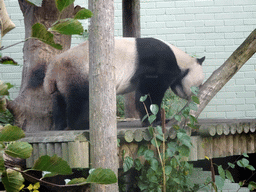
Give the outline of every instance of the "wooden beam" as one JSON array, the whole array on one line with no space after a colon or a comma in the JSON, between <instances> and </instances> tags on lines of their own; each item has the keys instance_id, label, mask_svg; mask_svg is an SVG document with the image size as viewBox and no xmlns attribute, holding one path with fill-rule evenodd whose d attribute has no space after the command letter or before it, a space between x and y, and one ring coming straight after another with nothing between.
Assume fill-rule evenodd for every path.
<instances>
[{"instance_id":1,"label":"wooden beam","mask_svg":"<svg viewBox=\"0 0 256 192\"><path fill-rule=\"evenodd\" d=\"M141 36L140 25L140 0L122 0L123 21L123 37L135 37L139 38ZM139 118L139 116L136 109L135 102L135 92L131 92L133 93L129 93L124 96L125 100L125 117L128 118Z\"/></svg>"}]
</instances>

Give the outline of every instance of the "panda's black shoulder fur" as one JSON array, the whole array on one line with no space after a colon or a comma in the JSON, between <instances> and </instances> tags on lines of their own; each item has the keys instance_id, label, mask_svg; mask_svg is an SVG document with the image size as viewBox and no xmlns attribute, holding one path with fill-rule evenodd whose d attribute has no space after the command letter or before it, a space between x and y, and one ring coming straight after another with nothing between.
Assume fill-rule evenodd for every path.
<instances>
[{"instance_id":1,"label":"panda's black shoulder fur","mask_svg":"<svg viewBox=\"0 0 256 192\"><path fill-rule=\"evenodd\" d=\"M44 81L46 69L46 63L41 63L43 64L39 64L33 69L32 70L30 74L30 76L28 82L28 88L30 88L34 89L39 87L42 86Z\"/></svg>"},{"instance_id":2,"label":"panda's black shoulder fur","mask_svg":"<svg viewBox=\"0 0 256 192\"><path fill-rule=\"evenodd\" d=\"M176 78L182 74L181 70L178 65L174 52L172 50L169 45L162 41L154 38L137 38L136 40L137 56L137 70L135 74L136 77L140 76L141 74L145 74L152 77L157 76L165 76L165 78L169 79L168 83L173 80L169 78Z\"/></svg>"}]
</instances>

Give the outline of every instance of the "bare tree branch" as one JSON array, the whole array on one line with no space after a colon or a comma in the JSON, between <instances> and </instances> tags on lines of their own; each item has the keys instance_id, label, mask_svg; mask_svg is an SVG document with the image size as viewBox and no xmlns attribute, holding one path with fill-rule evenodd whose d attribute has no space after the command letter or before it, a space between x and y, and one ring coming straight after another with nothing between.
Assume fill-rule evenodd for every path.
<instances>
[{"instance_id":1,"label":"bare tree branch","mask_svg":"<svg viewBox=\"0 0 256 192\"><path fill-rule=\"evenodd\" d=\"M203 110L211 100L222 88L239 70L255 53L256 51L256 28L246 39L232 54L219 68L212 73L212 74L203 85L200 89L198 96L198 97L200 101L200 105L198 105L198 110L196 111L191 111L191 115L192 115L197 118L201 113ZM184 125L186 124L186 121L184 117L181 122L179 122L174 119L170 120L167 126L171 126L175 124ZM187 105L186 106L188 105L190 101L189 101ZM190 132L188 129L188 133ZM178 113L181 114L181 112Z\"/></svg>"},{"instance_id":2,"label":"bare tree branch","mask_svg":"<svg viewBox=\"0 0 256 192\"><path fill-rule=\"evenodd\" d=\"M224 63L224 64L217 69L213 73L207 80L203 85L200 90L198 97L200 101L200 104L197 111L193 111L192 115L196 116L197 118L210 101L221 89L239 70L254 54L256 51L256 28L246 39L233 53Z\"/></svg>"}]
</instances>

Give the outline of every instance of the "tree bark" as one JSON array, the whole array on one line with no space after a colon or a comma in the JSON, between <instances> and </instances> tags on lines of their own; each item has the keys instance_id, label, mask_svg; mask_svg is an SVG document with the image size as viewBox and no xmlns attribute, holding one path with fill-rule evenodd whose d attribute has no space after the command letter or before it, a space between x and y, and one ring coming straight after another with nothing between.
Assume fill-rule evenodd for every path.
<instances>
[{"instance_id":1,"label":"tree bark","mask_svg":"<svg viewBox=\"0 0 256 192\"><path fill-rule=\"evenodd\" d=\"M123 14L122 19L123 17L123 37L134 37L138 38L141 36L140 25L140 0L123 0L122 3L122 8ZM125 117L128 118L139 118L139 115L136 109L135 100L135 91L124 95L125 101Z\"/></svg>"},{"instance_id":2,"label":"tree bark","mask_svg":"<svg viewBox=\"0 0 256 192\"><path fill-rule=\"evenodd\" d=\"M90 156L93 168L97 168L99 167L112 169L117 174L118 170L117 151L117 138L116 115L116 99L115 76L115 69L113 65L114 55L114 0L89 0L89 8L93 13L89 28L89 52L90 58L89 67L90 71L89 80L89 86L90 130ZM91 191L98 192L118 192L118 184L106 185L101 185L93 184L91 187Z\"/></svg>"},{"instance_id":3,"label":"tree bark","mask_svg":"<svg viewBox=\"0 0 256 192\"><path fill-rule=\"evenodd\" d=\"M34 89L28 88L28 82L31 75L32 71L41 67L45 69L47 68L47 63L50 61L51 57L64 51L70 48L71 42L71 36L63 35L56 34L55 38L55 42L60 44L64 47L62 51L54 49L48 45L41 42L35 39L31 39L25 42L23 50L24 56L24 60L21 86L18 97L15 100L8 103L8 108L13 114L15 118L16 125L22 127L25 131L32 132L37 131L48 130L52 129L51 112L52 111L51 107L52 105L50 97L44 93L42 85ZM24 17L25 29L25 38L31 37L31 31L32 25L38 22L43 23L46 27L50 27L52 23L53 23L58 19L60 14L55 5L55 1L49 0L44 0L41 7L37 7L31 4L24 0L19 0L20 8L23 13ZM73 5L67 8L61 15L61 19L62 18L72 17L73 13Z\"/></svg>"}]
</instances>

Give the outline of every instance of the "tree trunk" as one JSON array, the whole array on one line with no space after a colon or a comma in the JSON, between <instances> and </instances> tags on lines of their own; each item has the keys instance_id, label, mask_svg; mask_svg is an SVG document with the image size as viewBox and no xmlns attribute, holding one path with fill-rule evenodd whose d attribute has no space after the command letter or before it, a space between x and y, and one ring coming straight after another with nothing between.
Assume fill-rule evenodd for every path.
<instances>
[{"instance_id":1,"label":"tree trunk","mask_svg":"<svg viewBox=\"0 0 256 192\"><path fill-rule=\"evenodd\" d=\"M21 86L18 97L15 100L8 103L8 109L14 114L16 125L22 127L25 131L32 132L45 130L49 130L52 128L51 113L51 108L52 104L49 96L44 93L43 89L42 84L34 89L28 88L28 82L32 71L37 69L41 67L45 69L52 56L60 53L70 48L71 40L71 36L61 35L57 34L55 37L55 42L60 44L64 47L62 51L57 50L35 39L31 39L25 42L23 50L24 56L24 60ZM25 0L19 0L20 7L22 11L24 16L25 28L25 38L31 37L31 29L32 25L38 22L43 23L46 27L50 27L58 18L60 14L55 5L55 1L49 0L44 0L41 7L37 7L29 3ZM62 13L61 18L72 17L73 13L73 6L74 5L70 6Z\"/></svg>"},{"instance_id":2,"label":"tree trunk","mask_svg":"<svg viewBox=\"0 0 256 192\"><path fill-rule=\"evenodd\" d=\"M115 76L115 69L113 65L114 55L114 0L97 0L99 1L89 0L89 9L93 12L94 16L92 17L89 29L89 46L90 64L89 87L90 127L90 156L93 168L97 168L99 167L112 169L117 174L118 170L117 151L117 138L116 115L116 99ZM91 187L91 191L98 192L118 192L118 184L106 185L101 185L93 184Z\"/></svg>"},{"instance_id":3,"label":"tree trunk","mask_svg":"<svg viewBox=\"0 0 256 192\"><path fill-rule=\"evenodd\" d=\"M140 0L124 0L122 1L123 21L123 37L134 37L138 38L141 36L140 25ZM124 95L125 101L125 117L128 118L139 118L139 115L136 109L135 102L135 91Z\"/></svg>"}]
</instances>

